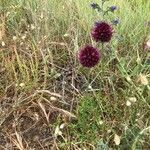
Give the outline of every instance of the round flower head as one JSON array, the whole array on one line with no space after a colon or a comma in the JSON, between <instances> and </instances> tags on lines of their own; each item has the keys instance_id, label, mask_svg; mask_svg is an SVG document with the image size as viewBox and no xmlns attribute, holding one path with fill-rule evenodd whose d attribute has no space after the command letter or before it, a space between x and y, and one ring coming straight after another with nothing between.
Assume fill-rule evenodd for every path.
<instances>
[{"instance_id":1,"label":"round flower head","mask_svg":"<svg viewBox=\"0 0 150 150\"><path fill-rule=\"evenodd\" d=\"M92 30L92 33L91 34L93 38L97 43L99 41L104 42L109 42L111 40L112 36L113 33L112 28L108 23L104 22L96 22Z\"/></svg>"},{"instance_id":2,"label":"round flower head","mask_svg":"<svg viewBox=\"0 0 150 150\"><path fill-rule=\"evenodd\" d=\"M93 47L89 45L86 46L80 49L78 56L78 58L80 62L84 67L88 67L89 68L94 67L97 63L98 65L98 63L100 59L100 54L98 49Z\"/></svg>"}]
</instances>

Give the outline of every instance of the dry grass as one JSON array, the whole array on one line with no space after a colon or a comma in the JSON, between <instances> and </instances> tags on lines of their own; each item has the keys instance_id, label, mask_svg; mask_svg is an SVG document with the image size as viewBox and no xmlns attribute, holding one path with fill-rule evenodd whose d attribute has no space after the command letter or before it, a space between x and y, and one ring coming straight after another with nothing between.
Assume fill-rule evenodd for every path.
<instances>
[{"instance_id":1,"label":"dry grass","mask_svg":"<svg viewBox=\"0 0 150 150\"><path fill-rule=\"evenodd\" d=\"M108 149L108 148L125 150L126 149L142 149L146 150L150 149L149 128L150 130L150 111L149 79L150 75L149 70L149 50L143 47L150 33L150 28L145 26L145 23L149 21L150 11L150 1L135 0L131 2L126 0L119 1L115 0L109 2L117 5L120 9L113 15L109 18L120 17L121 22L119 26L115 27L116 33L112 42L105 47L106 51L103 51L102 59L98 66L90 70L83 68L78 62L76 56L79 47L87 43L95 44L91 39L89 33L94 20L100 16L90 9L88 0L65 1L63 0L20 0L1 0L0 3L0 150L29 150L33 149L40 150L60 149L64 150L97 149ZM121 139L118 146L114 140L114 136ZM116 36L121 36L121 41L115 40Z\"/></svg>"}]
</instances>

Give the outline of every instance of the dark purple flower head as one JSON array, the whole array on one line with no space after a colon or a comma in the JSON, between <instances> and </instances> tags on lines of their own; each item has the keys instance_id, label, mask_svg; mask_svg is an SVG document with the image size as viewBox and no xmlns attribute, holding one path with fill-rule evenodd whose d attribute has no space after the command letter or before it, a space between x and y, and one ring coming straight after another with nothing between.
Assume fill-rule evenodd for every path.
<instances>
[{"instance_id":1,"label":"dark purple flower head","mask_svg":"<svg viewBox=\"0 0 150 150\"><path fill-rule=\"evenodd\" d=\"M80 63L85 67L86 67L90 68L95 66L97 63L98 65L98 63L100 59L100 54L98 49L93 47L89 45L84 46L86 47L81 48L78 54L78 58Z\"/></svg>"},{"instance_id":2,"label":"dark purple flower head","mask_svg":"<svg viewBox=\"0 0 150 150\"><path fill-rule=\"evenodd\" d=\"M113 6L109 7L109 9L111 12L115 12L113 11L117 10L117 6Z\"/></svg>"},{"instance_id":3,"label":"dark purple flower head","mask_svg":"<svg viewBox=\"0 0 150 150\"><path fill-rule=\"evenodd\" d=\"M93 38L97 43L98 41L105 42L109 42L111 40L112 36L113 33L112 28L108 23L104 22L96 22L92 30L91 34Z\"/></svg>"}]
</instances>

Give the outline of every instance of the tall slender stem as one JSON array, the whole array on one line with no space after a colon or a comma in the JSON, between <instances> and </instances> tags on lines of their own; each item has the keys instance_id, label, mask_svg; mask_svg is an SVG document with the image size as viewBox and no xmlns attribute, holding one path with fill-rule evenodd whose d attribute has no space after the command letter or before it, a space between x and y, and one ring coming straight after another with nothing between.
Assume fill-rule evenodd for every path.
<instances>
[{"instance_id":1,"label":"tall slender stem","mask_svg":"<svg viewBox=\"0 0 150 150\"><path fill-rule=\"evenodd\" d=\"M104 48L104 43L102 41L102 51Z\"/></svg>"},{"instance_id":2,"label":"tall slender stem","mask_svg":"<svg viewBox=\"0 0 150 150\"><path fill-rule=\"evenodd\" d=\"M104 16L105 12L104 11L104 6L103 8L105 0L102 0L101 8L102 10L102 18L104 21Z\"/></svg>"}]
</instances>

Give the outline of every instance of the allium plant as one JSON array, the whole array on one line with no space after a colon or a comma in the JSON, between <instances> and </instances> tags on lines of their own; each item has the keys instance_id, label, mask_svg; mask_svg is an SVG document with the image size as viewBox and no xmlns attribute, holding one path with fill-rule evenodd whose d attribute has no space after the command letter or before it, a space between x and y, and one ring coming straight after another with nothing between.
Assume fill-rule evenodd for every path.
<instances>
[{"instance_id":1,"label":"allium plant","mask_svg":"<svg viewBox=\"0 0 150 150\"><path fill-rule=\"evenodd\" d=\"M84 66L89 68L93 67L99 62L100 58L100 53L98 49L93 47L89 45L84 46L86 47L81 48L80 52L78 56L80 63Z\"/></svg>"},{"instance_id":2,"label":"allium plant","mask_svg":"<svg viewBox=\"0 0 150 150\"><path fill-rule=\"evenodd\" d=\"M96 22L92 30L91 34L93 38L96 42L100 42L98 41L103 42L109 42L111 40L113 32L113 30L111 26L112 25L110 25L107 23L103 21L99 22Z\"/></svg>"},{"instance_id":3,"label":"allium plant","mask_svg":"<svg viewBox=\"0 0 150 150\"><path fill-rule=\"evenodd\" d=\"M105 16L109 14L109 13L113 13L118 9L117 6L111 5L113 6L107 7L105 10L104 6L105 2L110 0L101 0L101 4L100 5L97 3L93 3L90 5L94 11L95 10L98 11L98 12L101 16L102 20L99 20L95 22L93 26L91 31L91 35L93 39L97 44L98 42L102 44L102 51L103 49L103 44L107 42L107 43L111 41L113 34L113 29L112 25L117 25L119 23L119 19L118 18L111 21L110 22L110 23L105 20ZM100 53L101 53L98 48L91 46L88 43L87 46L85 46L79 50L78 55L79 62L80 62L82 66L90 68L93 67L98 64L98 63L100 59Z\"/></svg>"}]
</instances>

